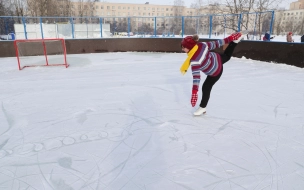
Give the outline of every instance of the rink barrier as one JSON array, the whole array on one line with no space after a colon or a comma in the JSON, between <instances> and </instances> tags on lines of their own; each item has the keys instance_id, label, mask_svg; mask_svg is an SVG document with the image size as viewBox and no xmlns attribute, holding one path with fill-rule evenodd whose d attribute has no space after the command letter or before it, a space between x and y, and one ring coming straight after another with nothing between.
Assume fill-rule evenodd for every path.
<instances>
[{"instance_id":1,"label":"rink barrier","mask_svg":"<svg viewBox=\"0 0 304 190\"><path fill-rule=\"evenodd\" d=\"M106 52L171 52L182 53L180 44L182 38L121 38L117 39L107 38L101 38L99 39L67 39L66 44L67 54L101 53ZM249 41L245 40L238 44L234 52L233 56L239 58L243 57L250 59L276 63L281 63L304 68L304 43L271 42L255 41ZM14 41L0 41L0 57L15 57ZM217 52L224 52L222 47L215 50ZM202 39L199 41L210 41L215 39Z\"/></svg>"}]
</instances>

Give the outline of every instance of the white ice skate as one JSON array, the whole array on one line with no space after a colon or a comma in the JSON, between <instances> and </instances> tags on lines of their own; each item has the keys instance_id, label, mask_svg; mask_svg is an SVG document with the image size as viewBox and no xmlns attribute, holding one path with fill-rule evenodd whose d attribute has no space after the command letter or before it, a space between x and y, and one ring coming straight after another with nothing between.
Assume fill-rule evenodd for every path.
<instances>
[{"instance_id":1,"label":"white ice skate","mask_svg":"<svg viewBox=\"0 0 304 190\"><path fill-rule=\"evenodd\" d=\"M233 41L235 43L239 43L243 38L244 40L244 38L248 33L248 31L246 30L240 31L241 35L242 34L238 39Z\"/></svg>"},{"instance_id":2,"label":"white ice skate","mask_svg":"<svg viewBox=\"0 0 304 190\"><path fill-rule=\"evenodd\" d=\"M195 116L198 116L206 113L206 108L199 107L194 113Z\"/></svg>"}]
</instances>

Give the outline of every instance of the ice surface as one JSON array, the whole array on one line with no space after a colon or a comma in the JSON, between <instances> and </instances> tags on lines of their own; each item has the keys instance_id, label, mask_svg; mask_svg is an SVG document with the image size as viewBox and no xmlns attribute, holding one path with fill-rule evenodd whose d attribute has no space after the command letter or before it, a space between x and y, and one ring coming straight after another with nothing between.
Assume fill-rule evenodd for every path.
<instances>
[{"instance_id":1,"label":"ice surface","mask_svg":"<svg viewBox=\"0 0 304 190\"><path fill-rule=\"evenodd\" d=\"M224 65L224 72L221 78L213 88L206 115L198 117L191 115L198 107L192 108L190 102L192 83L191 72L183 76L178 71L187 55L176 53L143 53L128 52L74 55L68 55L69 68L61 67L41 67L29 68L19 71L16 58L0 58L0 186L1 190L35 189L40 190L119 190L185 190L242 190L283 189L303 190L304 183L304 69L286 65L234 58Z\"/></svg>"}]
</instances>

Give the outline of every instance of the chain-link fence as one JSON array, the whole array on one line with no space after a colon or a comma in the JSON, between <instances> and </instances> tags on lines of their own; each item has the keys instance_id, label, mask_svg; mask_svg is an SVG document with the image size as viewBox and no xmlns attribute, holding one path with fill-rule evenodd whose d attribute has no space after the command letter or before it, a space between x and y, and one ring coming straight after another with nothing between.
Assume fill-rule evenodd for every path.
<instances>
[{"instance_id":1,"label":"chain-link fence","mask_svg":"<svg viewBox=\"0 0 304 190\"><path fill-rule=\"evenodd\" d=\"M182 37L188 35L198 34L205 38L213 38L219 35L228 35L235 31L248 30L251 39L256 39L267 31L272 32L274 17L274 11L266 11L268 12L216 15L218 14L196 16L164 17L12 17L0 16L0 37L3 39L10 39L9 34L14 34L16 39L61 38L70 39L89 38L131 37Z\"/></svg>"}]
</instances>

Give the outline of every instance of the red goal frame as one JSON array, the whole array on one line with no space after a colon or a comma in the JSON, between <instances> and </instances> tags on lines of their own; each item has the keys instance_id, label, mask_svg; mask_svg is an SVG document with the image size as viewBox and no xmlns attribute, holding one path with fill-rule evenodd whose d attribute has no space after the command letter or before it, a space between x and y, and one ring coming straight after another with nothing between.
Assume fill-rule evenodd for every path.
<instances>
[{"instance_id":1,"label":"red goal frame","mask_svg":"<svg viewBox=\"0 0 304 190\"><path fill-rule=\"evenodd\" d=\"M65 66L66 68L69 66L67 62L66 55L66 49L65 40L62 38L50 38L46 39L31 39L15 40L14 43L15 50L18 63L18 67L20 71L21 70L26 67L30 67L45 66ZM29 65L21 67L20 60L20 58L18 50L18 42L26 42L24 43L31 42L40 42L42 43L45 60L46 61L45 65ZM63 49L64 63L54 64L49 64L48 59L47 51L45 43L46 42L48 41L61 41L61 44Z\"/></svg>"}]
</instances>

